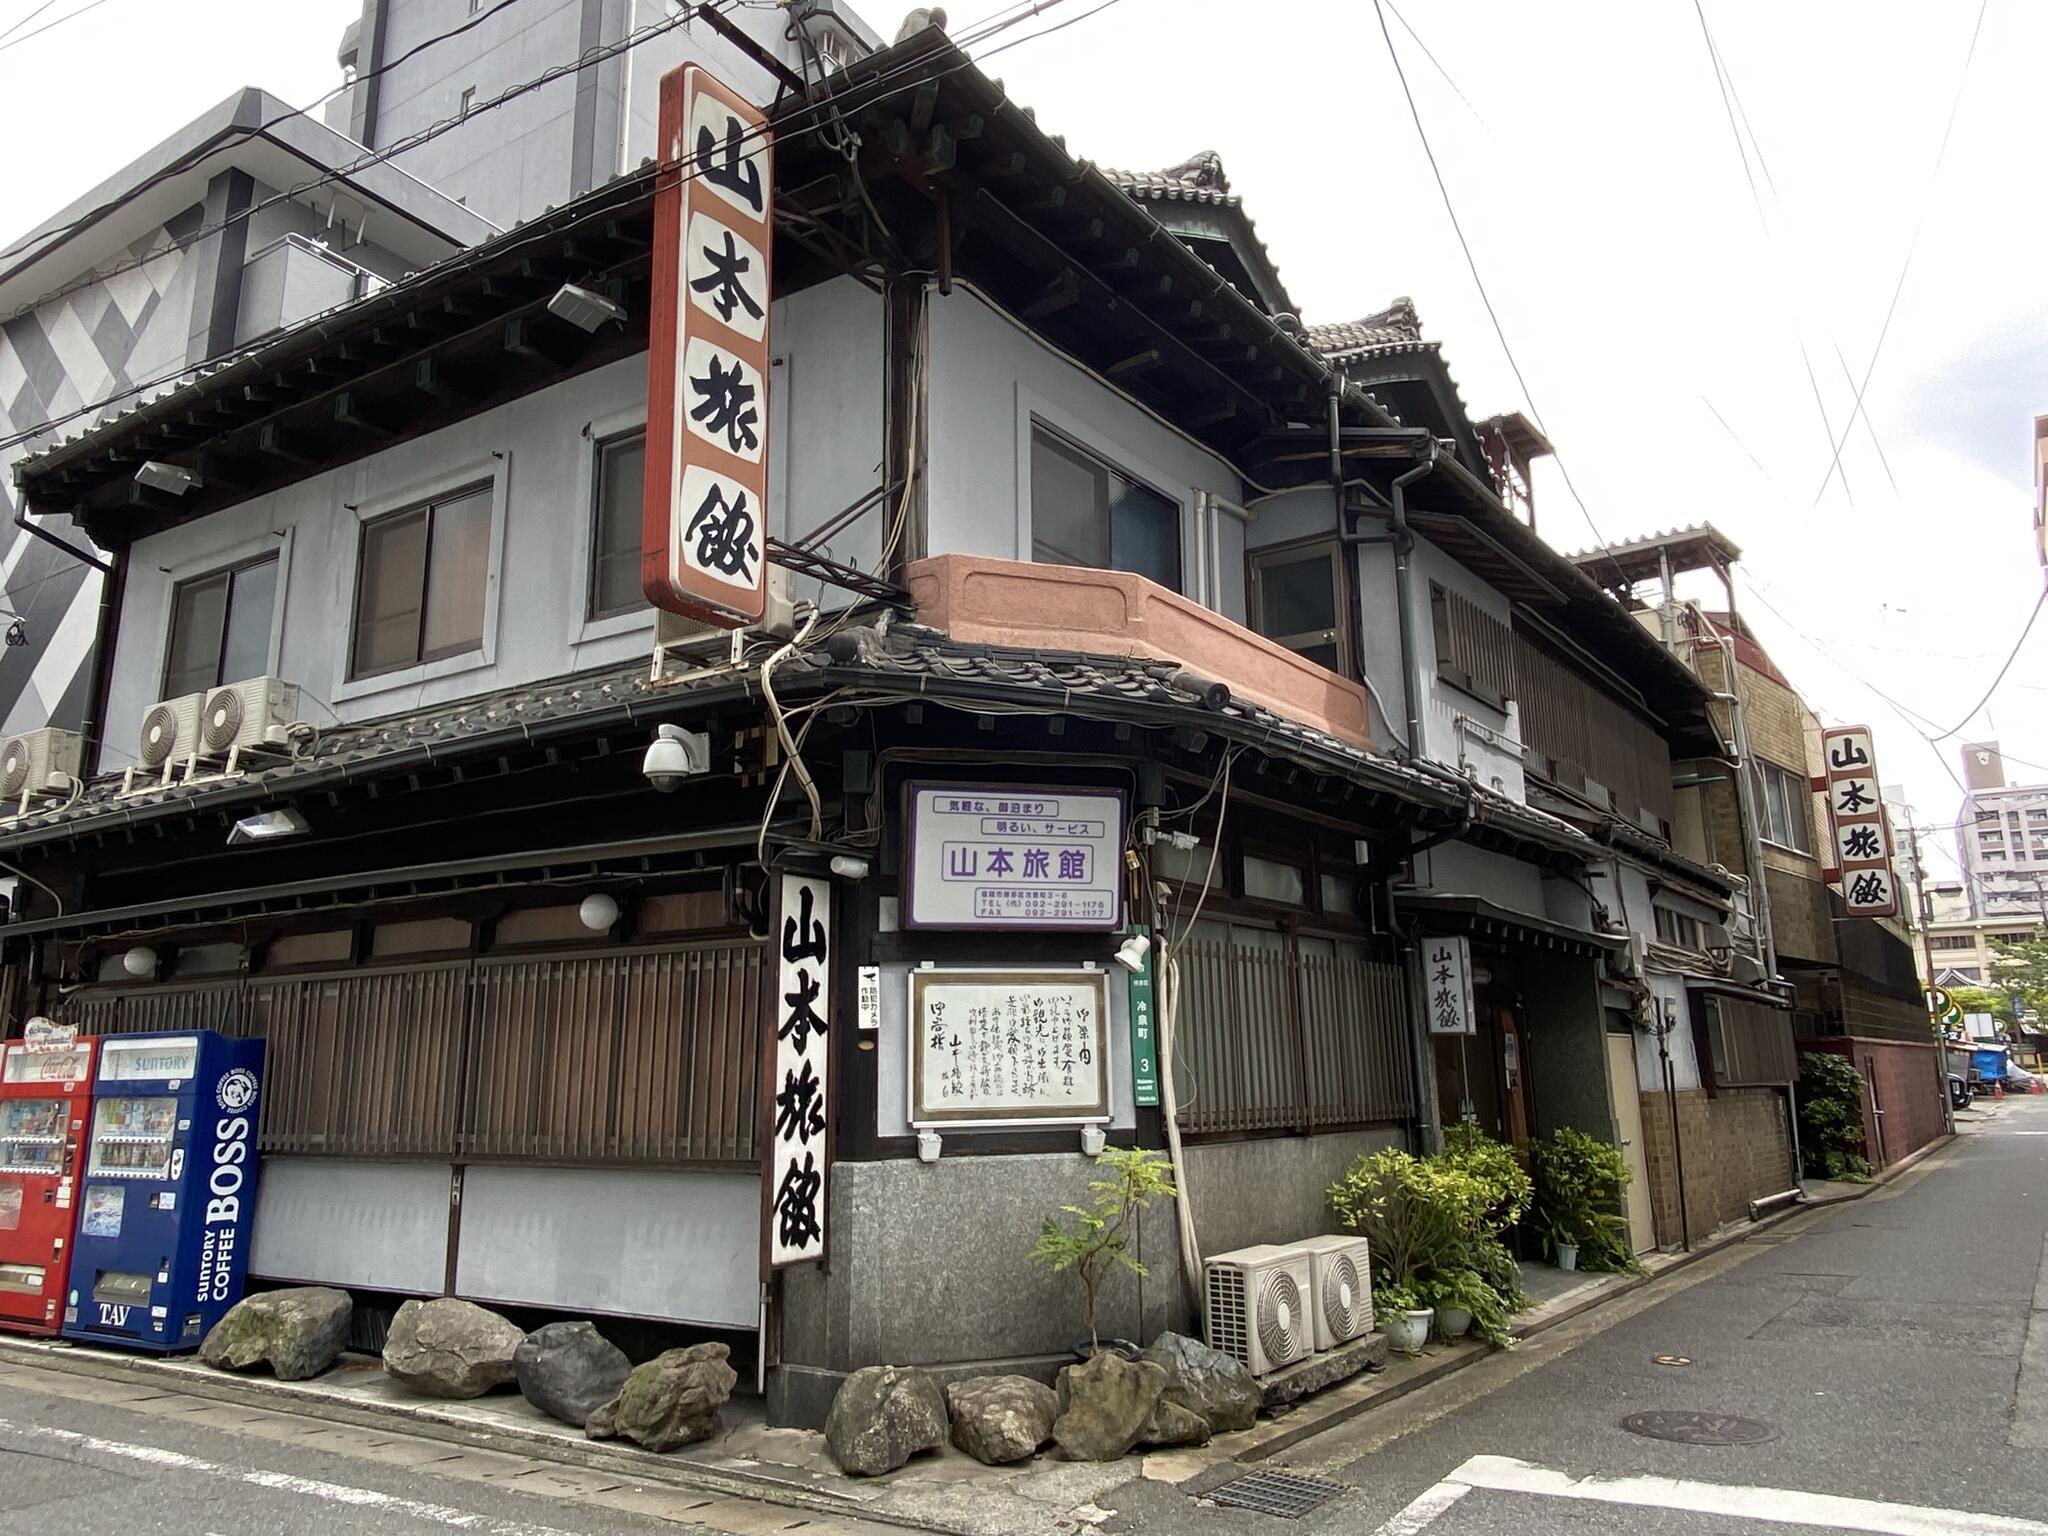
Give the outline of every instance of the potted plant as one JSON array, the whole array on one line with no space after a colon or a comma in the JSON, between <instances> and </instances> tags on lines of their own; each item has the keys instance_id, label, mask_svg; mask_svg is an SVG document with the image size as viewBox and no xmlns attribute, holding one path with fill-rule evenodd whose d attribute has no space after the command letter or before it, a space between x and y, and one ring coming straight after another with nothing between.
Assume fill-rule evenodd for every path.
<instances>
[{"instance_id":1,"label":"potted plant","mask_svg":"<svg viewBox=\"0 0 2048 1536\"><path fill-rule=\"evenodd\" d=\"M1391 1283L1374 1289L1374 1320L1386 1336L1390 1350L1404 1354L1419 1354L1429 1338L1435 1310L1424 1303L1418 1290L1409 1284Z\"/></svg>"},{"instance_id":2,"label":"potted plant","mask_svg":"<svg viewBox=\"0 0 2048 1536\"><path fill-rule=\"evenodd\" d=\"M1434 1305L1437 1337L1448 1341L1471 1331L1496 1348L1512 1348L1513 1340L1508 1330L1508 1307L1492 1285L1480 1274L1469 1268L1445 1270L1426 1281L1419 1289L1424 1300Z\"/></svg>"},{"instance_id":3,"label":"potted plant","mask_svg":"<svg viewBox=\"0 0 2048 1536\"><path fill-rule=\"evenodd\" d=\"M1630 1245L1622 1206L1631 1172L1618 1148L1566 1126L1547 1138L1531 1140L1528 1150L1535 1191L1536 1227L1555 1256L1559 1269L1635 1272L1641 1268Z\"/></svg>"},{"instance_id":4,"label":"potted plant","mask_svg":"<svg viewBox=\"0 0 2048 1536\"><path fill-rule=\"evenodd\" d=\"M1172 1166L1164 1154L1144 1149L1106 1148L1094 1161L1106 1174L1090 1182L1091 1204L1062 1206L1071 1223L1047 1216L1031 1254L1033 1260L1047 1265L1056 1273L1073 1271L1082 1289L1087 1332L1085 1344L1077 1342L1075 1353L1085 1360L1105 1350L1098 1332L1096 1315L1100 1286L1119 1267L1143 1278L1149 1271L1129 1250L1133 1216L1155 1197L1175 1198L1178 1193L1170 1177ZM1135 1359L1139 1348L1131 1341L1112 1339L1107 1347Z\"/></svg>"}]
</instances>

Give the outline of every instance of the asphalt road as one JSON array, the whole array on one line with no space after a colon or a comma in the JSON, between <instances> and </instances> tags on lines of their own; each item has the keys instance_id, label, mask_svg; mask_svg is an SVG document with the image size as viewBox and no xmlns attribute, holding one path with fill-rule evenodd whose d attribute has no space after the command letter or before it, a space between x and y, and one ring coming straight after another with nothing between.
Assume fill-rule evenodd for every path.
<instances>
[{"instance_id":1,"label":"asphalt road","mask_svg":"<svg viewBox=\"0 0 2048 1536\"><path fill-rule=\"evenodd\" d=\"M1843 1530L2048 1536L2048 1098L2010 1099L1990 1121L1888 1186L1858 1201L1800 1216L1471 1369L1285 1452L1282 1465L1347 1485L1348 1491L1298 1522L1204 1510L1167 1488L1125 1488L1101 1502L1120 1511L1107 1530L1342 1533L1355 1536L1516 1536L1553 1531L1731 1536ZM1623 1416L1657 1410L1740 1417L1765 1425L1761 1444L1672 1444L1623 1431ZM1686 1356L1690 1366L1658 1365L1657 1355Z\"/></svg>"}]
</instances>

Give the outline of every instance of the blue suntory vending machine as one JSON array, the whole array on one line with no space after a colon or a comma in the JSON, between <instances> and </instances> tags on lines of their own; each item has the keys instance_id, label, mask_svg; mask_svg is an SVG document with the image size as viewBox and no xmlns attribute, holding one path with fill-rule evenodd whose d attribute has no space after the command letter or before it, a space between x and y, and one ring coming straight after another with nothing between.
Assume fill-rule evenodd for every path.
<instances>
[{"instance_id":1,"label":"blue suntory vending machine","mask_svg":"<svg viewBox=\"0 0 2048 1536\"><path fill-rule=\"evenodd\" d=\"M66 1337L165 1352L196 1348L212 1325L242 1296L254 1210L258 1158L256 1137L263 1043L200 1031L105 1037L92 1090L91 1123L80 1189L62 1333Z\"/></svg>"}]
</instances>

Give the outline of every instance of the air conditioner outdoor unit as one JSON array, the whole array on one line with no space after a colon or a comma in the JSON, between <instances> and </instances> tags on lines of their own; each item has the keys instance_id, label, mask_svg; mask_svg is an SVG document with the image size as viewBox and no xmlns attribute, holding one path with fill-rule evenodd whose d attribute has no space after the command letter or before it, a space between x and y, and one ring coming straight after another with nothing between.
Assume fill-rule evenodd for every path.
<instances>
[{"instance_id":1,"label":"air conditioner outdoor unit","mask_svg":"<svg viewBox=\"0 0 2048 1536\"><path fill-rule=\"evenodd\" d=\"M1761 962L1751 955L1736 953L1731 960L1731 973L1734 980L1747 985L1759 985L1766 979L1764 968Z\"/></svg>"},{"instance_id":2,"label":"air conditioner outdoor unit","mask_svg":"<svg viewBox=\"0 0 2048 1536\"><path fill-rule=\"evenodd\" d=\"M0 802L25 810L32 799L43 794L68 793L80 777L83 757L82 737L77 732L47 727L10 736L0 746ZM61 774L61 782L52 783Z\"/></svg>"},{"instance_id":3,"label":"air conditioner outdoor unit","mask_svg":"<svg viewBox=\"0 0 2048 1536\"><path fill-rule=\"evenodd\" d=\"M1310 1314L1313 1295L1313 1264L1310 1254L1301 1248L1259 1245L1212 1257L1206 1263L1208 1345L1241 1361L1257 1377L1309 1357L1314 1347L1314 1326Z\"/></svg>"},{"instance_id":4,"label":"air conditioner outdoor unit","mask_svg":"<svg viewBox=\"0 0 2048 1536\"><path fill-rule=\"evenodd\" d=\"M1644 936L1631 933L1629 937L1627 948L1608 950L1608 965L1615 975L1629 979L1641 979L1647 958L1648 940Z\"/></svg>"},{"instance_id":5,"label":"air conditioner outdoor unit","mask_svg":"<svg viewBox=\"0 0 2048 1536\"><path fill-rule=\"evenodd\" d=\"M1311 1261L1314 1344L1317 1350L1328 1350L1371 1333L1374 1324L1368 1242L1363 1238L1340 1233L1311 1237L1296 1245L1309 1254Z\"/></svg>"},{"instance_id":6,"label":"air conditioner outdoor unit","mask_svg":"<svg viewBox=\"0 0 2048 1536\"><path fill-rule=\"evenodd\" d=\"M207 694L199 723L199 751L207 757L225 757L251 748L281 750L288 746L286 728L298 718L300 689L296 684L266 676L217 687Z\"/></svg>"},{"instance_id":7,"label":"air conditioner outdoor unit","mask_svg":"<svg viewBox=\"0 0 2048 1536\"><path fill-rule=\"evenodd\" d=\"M163 772L172 763L193 757L198 751L199 720L207 695L196 692L156 702L145 715L140 735L138 762L143 769Z\"/></svg>"}]
</instances>

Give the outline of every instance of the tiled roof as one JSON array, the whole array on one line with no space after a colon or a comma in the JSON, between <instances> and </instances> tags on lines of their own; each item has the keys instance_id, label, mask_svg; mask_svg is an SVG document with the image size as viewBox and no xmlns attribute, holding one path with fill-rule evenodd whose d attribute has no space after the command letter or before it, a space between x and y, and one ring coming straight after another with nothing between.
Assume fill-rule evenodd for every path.
<instances>
[{"instance_id":1,"label":"tiled roof","mask_svg":"<svg viewBox=\"0 0 2048 1536\"><path fill-rule=\"evenodd\" d=\"M1214 151L1204 151L1179 165L1156 171L1140 172L1104 168L1103 174L1137 200L1187 201L1213 206L1240 207L1242 199L1232 193L1219 156Z\"/></svg>"},{"instance_id":2,"label":"tiled roof","mask_svg":"<svg viewBox=\"0 0 2048 1536\"><path fill-rule=\"evenodd\" d=\"M1424 341L1417 313L1410 298L1400 297L1386 309L1354 321L1311 326L1307 328L1306 339L1313 350L1333 360L1436 347L1437 343Z\"/></svg>"},{"instance_id":3,"label":"tiled roof","mask_svg":"<svg viewBox=\"0 0 2048 1536\"><path fill-rule=\"evenodd\" d=\"M1475 826L1568 852L1596 853L1598 847L1568 823L1476 784L1466 785L1356 747L1234 696L1219 705L1206 684L1168 663L1137 658L1026 650L955 642L938 631L907 625L854 628L794 654L777 670L777 692L786 701L832 688L849 705L920 699L972 710L978 703L1073 715L1148 720L1205 729L1319 773L1448 810L1472 794ZM684 681L653 683L645 661L580 674L448 705L322 730L305 751L238 774L123 793L120 774L101 776L76 801L0 825L0 847L42 842L111 821L129 823L197 811L257 806L272 800L589 730L602 723L646 723L757 692L759 655L741 666L708 669Z\"/></svg>"}]
</instances>

